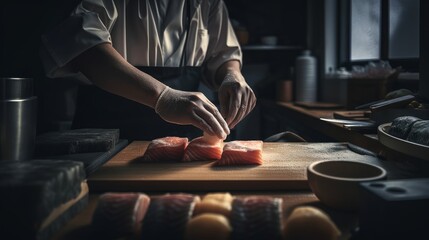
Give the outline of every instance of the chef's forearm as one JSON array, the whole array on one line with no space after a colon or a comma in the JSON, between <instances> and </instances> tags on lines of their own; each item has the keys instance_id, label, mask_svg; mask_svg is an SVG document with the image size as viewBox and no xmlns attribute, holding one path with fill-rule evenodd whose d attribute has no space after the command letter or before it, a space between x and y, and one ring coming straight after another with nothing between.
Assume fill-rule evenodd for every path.
<instances>
[{"instance_id":1,"label":"chef's forearm","mask_svg":"<svg viewBox=\"0 0 429 240\"><path fill-rule=\"evenodd\" d=\"M77 70L81 72L92 82L99 87L114 94L119 95L148 106L154 108L158 97L164 89L165 85L155 79L151 76L139 70L130 64L108 43L104 43L93 47L81 54L72 61L72 66Z\"/></svg>"},{"instance_id":2,"label":"chef's forearm","mask_svg":"<svg viewBox=\"0 0 429 240\"><path fill-rule=\"evenodd\" d=\"M216 73L215 80L217 85L220 86L225 77L228 72L236 72L241 73L241 66L239 61L237 60L229 60L221 65L218 69Z\"/></svg>"}]
</instances>

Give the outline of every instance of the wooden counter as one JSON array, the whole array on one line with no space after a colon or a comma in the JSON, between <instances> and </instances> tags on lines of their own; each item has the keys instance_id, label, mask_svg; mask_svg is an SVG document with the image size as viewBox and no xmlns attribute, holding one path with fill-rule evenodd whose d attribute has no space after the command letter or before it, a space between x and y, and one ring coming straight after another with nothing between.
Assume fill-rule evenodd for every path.
<instances>
[{"instance_id":1,"label":"wooden counter","mask_svg":"<svg viewBox=\"0 0 429 240\"><path fill-rule=\"evenodd\" d=\"M333 123L320 120L320 118L334 118L333 115L335 111L340 111L345 109L326 109L306 108L298 106L293 103L274 102L273 101L264 100L260 102L261 106L261 129L263 138L267 137L277 132L286 131L292 131L298 133L310 142L348 142L378 154L382 152L382 146L378 140L376 133L371 133L369 134L347 129L340 124Z\"/></svg>"},{"instance_id":2,"label":"wooden counter","mask_svg":"<svg viewBox=\"0 0 429 240\"><path fill-rule=\"evenodd\" d=\"M256 191L299 190L308 189L306 174L306 167L317 160L352 160L382 165L383 163L373 156L365 155L351 151L346 143L284 143L264 142L262 155L263 165L221 166L214 166L212 161L178 162L163 162L145 163L140 161L149 143L145 141L134 141L120 152L100 169L89 177L88 183L92 191L213 191Z\"/></svg>"},{"instance_id":3,"label":"wooden counter","mask_svg":"<svg viewBox=\"0 0 429 240\"><path fill-rule=\"evenodd\" d=\"M228 175L218 171L213 172L207 165L212 162L188 163L135 163L145 152L148 142L135 141L129 145L116 155L100 169L88 178L90 194L89 205L57 233L53 239L94 239L98 237L91 234L92 215L96 207L99 196L105 192L141 192L152 196L170 193L184 192L202 196L210 192L229 192L235 196L264 195L283 198L283 211L282 216L285 220L296 206L315 206L325 211L342 231L341 239L349 239L358 222L358 213L335 210L324 206L308 188L305 171L308 164L318 159L329 160L339 159L364 161L384 167L388 173L388 179L393 179L398 177L393 166L389 162L380 160L376 157L357 153L347 149L347 144L343 143L264 143L264 152L263 157L267 162L267 167L258 169L258 167L239 169L229 169ZM206 180L212 177L216 187L211 189L205 189ZM225 185L235 181L238 182L235 189ZM281 171L276 172L274 168L269 168L277 163ZM174 164L177 171L170 171ZM161 185L164 180L168 180L168 184ZM226 178L233 180L224 182ZM193 165L192 169L185 168ZM240 171L246 172L238 175Z\"/></svg>"}]
</instances>

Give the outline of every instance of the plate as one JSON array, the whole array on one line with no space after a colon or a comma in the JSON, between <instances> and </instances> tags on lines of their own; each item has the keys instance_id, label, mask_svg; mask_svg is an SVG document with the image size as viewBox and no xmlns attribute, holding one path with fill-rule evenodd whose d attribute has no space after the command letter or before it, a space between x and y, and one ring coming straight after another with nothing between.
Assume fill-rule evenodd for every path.
<instances>
[{"instance_id":1,"label":"plate","mask_svg":"<svg viewBox=\"0 0 429 240\"><path fill-rule=\"evenodd\" d=\"M391 123L381 124L378 128L378 137L381 144L391 149L404 154L417 158L425 160L429 160L429 146L424 145L405 140L391 135L388 133L391 125Z\"/></svg>"}]
</instances>

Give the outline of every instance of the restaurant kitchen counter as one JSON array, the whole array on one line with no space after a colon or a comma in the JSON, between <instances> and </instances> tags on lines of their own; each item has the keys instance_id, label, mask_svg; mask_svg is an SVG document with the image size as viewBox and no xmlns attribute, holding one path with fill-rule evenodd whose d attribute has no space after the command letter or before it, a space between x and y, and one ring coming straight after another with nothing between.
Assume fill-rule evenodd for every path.
<instances>
[{"instance_id":1,"label":"restaurant kitchen counter","mask_svg":"<svg viewBox=\"0 0 429 240\"><path fill-rule=\"evenodd\" d=\"M215 169L211 166L212 162L150 163L142 163L137 161L147 149L148 142L134 141L117 154L87 179L90 192L89 205L62 228L53 239L96 239L91 230L92 217L100 194L107 192L141 192L153 196L169 193L183 192L202 196L210 192L229 192L235 196L267 195L284 199L282 216L285 220L296 206L314 206L326 212L338 226L342 233L341 239L349 239L358 224L358 213L331 209L323 205L311 191L307 185L306 168L310 163L320 160L346 159L372 163L384 167L388 173L388 178L396 178L394 166L373 156L363 154L359 154L348 149L346 143L265 143L263 152L264 164L256 167L249 166ZM230 183L236 181L235 185Z\"/></svg>"},{"instance_id":2,"label":"restaurant kitchen counter","mask_svg":"<svg viewBox=\"0 0 429 240\"><path fill-rule=\"evenodd\" d=\"M382 153L383 148L378 139L375 131L369 132L365 132L347 129L341 124L324 121L319 118L323 118L334 119L334 112L345 111L345 109L336 107L330 109L328 105L319 104L312 107L305 107L292 103L277 102L268 100L260 100L261 114L261 134L264 139L276 133L286 131L291 131L296 133L301 136L309 142L348 142L377 154Z\"/></svg>"}]
</instances>

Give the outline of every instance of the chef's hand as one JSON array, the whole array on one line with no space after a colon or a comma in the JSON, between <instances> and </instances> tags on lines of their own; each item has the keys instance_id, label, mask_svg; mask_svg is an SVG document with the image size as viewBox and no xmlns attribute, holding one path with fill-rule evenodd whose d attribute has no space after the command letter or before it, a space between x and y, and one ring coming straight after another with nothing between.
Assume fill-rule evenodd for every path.
<instances>
[{"instance_id":1,"label":"chef's hand","mask_svg":"<svg viewBox=\"0 0 429 240\"><path fill-rule=\"evenodd\" d=\"M256 98L254 93L247 83L242 75L239 71L229 71L225 76L220 86L218 94L220 105L220 110L223 116L228 124L230 128L234 128L240 121L252 111L255 106L256 102Z\"/></svg>"},{"instance_id":2,"label":"chef's hand","mask_svg":"<svg viewBox=\"0 0 429 240\"><path fill-rule=\"evenodd\" d=\"M160 94L155 107L155 111L159 114L161 118L168 122L183 125L191 124L212 135L216 135L218 138L225 139L230 132L228 126L215 105L208 100L202 92L191 92L181 91L166 87L164 91Z\"/></svg>"}]
</instances>

